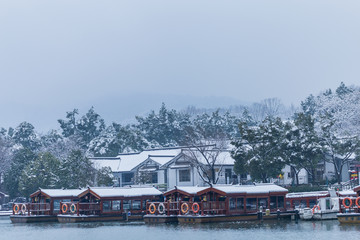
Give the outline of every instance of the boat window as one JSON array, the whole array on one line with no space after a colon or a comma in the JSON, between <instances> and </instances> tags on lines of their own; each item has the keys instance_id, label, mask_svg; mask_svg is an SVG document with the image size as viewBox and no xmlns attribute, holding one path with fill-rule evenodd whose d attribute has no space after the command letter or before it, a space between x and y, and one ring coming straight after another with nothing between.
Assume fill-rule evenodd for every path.
<instances>
[{"instance_id":1,"label":"boat window","mask_svg":"<svg viewBox=\"0 0 360 240\"><path fill-rule=\"evenodd\" d=\"M300 207L303 208L307 207L307 200L301 200Z\"/></svg>"},{"instance_id":2,"label":"boat window","mask_svg":"<svg viewBox=\"0 0 360 240\"><path fill-rule=\"evenodd\" d=\"M290 209L291 207L291 201L289 200L287 201L286 202L286 208Z\"/></svg>"},{"instance_id":3,"label":"boat window","mask_svg":"<svg viewBox=\"0 0 360 240\"><path fill-rule=\"evenodd\" d=\"M331 209L330 199L326 199L326 209Z\"/></svg>"},{"instance_id":4,"label":"boat window","mask_svg":"<svg viewBox=\"0 0 360 240\"><path fill-rule=\"evenodd\" d=\"M268 198L259 198L258 201L258 206L263 208L263 210L267 209L268 207Z\"/></svg>"},{"instance_id":5,"label":"boat window","mask_svg":"<svg viewBox=\"0 0 360 240\"><path fill-rule=\"evenodd\" d=\"M234 198L230 198L229 200L230 210L232 210L236 209L236 199Z\"/></svg>"},{"instance_id":6,"label":"boat window","mask_svg":"<svg viewBox=\"0 0 360 240\"><path fill-rule=\"evenodd\" d=\"M249 210L256 210L257 208L256 203L257 205L257 199L255 198L247 198L246 201L246 209Z\"/></svg>"},{"instance_id":7,"label":"boat window","mask_svg":"<svg viewBox=\"0 0 360 240\"><path fill-rule=\"evenodd\" d=\"M277 208L277 197L275 196L271 196L270 199L270 209L274 209Z\"/></svg>"},{"instance_id":8,"label":"boat window","mask_svg":"<svg viewBox=\"0 0 360 240\"><path fill-rule=\"evenodd\" d=\"M147 200L143 200L142 203L142 210L146 210L146 204Z\"/></svg>"},{"instance_id":9,"label":"boat window","mask_svg":"<svg viewBox=\"0 0 360 240\"><path fill-rule=\"evenodd\" d=\"M316 205L316 199L310 199L309 202L309 207L312 208Z\"/></svg>"},{"instance_id":10,"label":"boat window","mask_svg":"<svg viewBox=\"0 0 360 240\"><path fill-rule=\"evenodd\" d=\"M141 210L141 201L139 200L132 200L132 210Z\"/></svg>"},{"instance_id":11,"label":"boat window","mask_svg":"<svg viewBox=\"0 0 360 240\"><path fill-rule=\"evenodd\" d=\"M112 211L120 211L121 209L121 200L114 200L116 201L112 201Z\"/></svg>"},{"instance_id":12,"label":"boat window","mask_svg":"<svg viewBox=\"0 0 360 240\"><path fill-rule=\"evenodd\" d=\"M123 200L123 209L126 210L130 210L130 200Z\"/></svg>"},{"instance_id":13,"label":"boat window","mask_svg":"<svg viewBox=\"0 0 360 240\"><path fill-rule=\"evenodd\" d=\"M103 212L110 212L111 210L111 201L103 201Z\"/></svg>"},{"instance_id":14,"label":"boat window","mask_svg":"<svg viewBox=\"0 0 360 240\"><path fill-rule=\"evenodd\" d=\"M59 211L60 209L60 204L61 200L54 200L53 207L54 207L54 211Z\"/></svg>"},{"instance_id":15,"label":"boat window","mask_svg":"<svg viewBox=\"0 0 360 240\"><path fill-rule=\"evenodd\" d=\"M278 196L278 203L277 207L280 208L284 208L284 196Z\"/></svg>"},{"instance_id":16,"label":"boat window","mask_svg":"<svg viewBox=\"0 0 360 240\"><path fill-rule=\"evenodd\" d=\"M237 209L239 209L243 210L244 208L244 199L242 198L237 198Z\"/></svg>"},{"instance_id":17,"label":"boat window","mask_svg":"<svg viewBox=\"0 0 360 240\"><path fill-rule=\"evenodd\" d=\"M294 200L293 203L294 208L300 208L300 200Z\"/></svg>"}]
</instances>

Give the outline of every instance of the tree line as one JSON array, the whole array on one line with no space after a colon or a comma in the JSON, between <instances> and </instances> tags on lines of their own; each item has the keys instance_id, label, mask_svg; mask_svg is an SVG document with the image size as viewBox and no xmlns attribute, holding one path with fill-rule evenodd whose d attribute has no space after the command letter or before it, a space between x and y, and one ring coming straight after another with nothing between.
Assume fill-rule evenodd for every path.
<instances>
[{"instance_id":1,"label":"tree line","mask_svg":"<svg viewBox=\"0 0 360 240\"><path fill-rule=\"evenodd\" d=\"M199 111L199 109L189 108L184 111L169 110L163 103L158 111L151 111L148 115L135 117L136 123L124 125L116 122L106 125L103 118L92 107L81 117L77 109L67 112L64 118L58 120L59 130L51 130L45 134L38 133L30 122L22 122L16 128L0 129L0 170L1 188L9 192L11 196L27 195L38 188L62 187L69 188L91 185L112 185L111 169L97 169L87 158L93 156L114 156L122 152L132 152L152 148L176 146L193 146L227 141L233 143L227 147L232 149L232 155L235 160L235 170L237 174L250 174L254 180L266 182L279 175L286 164L290 166L295 174L295 183L300 169L305 169L314 183L321 178L317 174L318 162L325 161L334 164L336 171L335 176L337 181L340 181L343 166L358 156L359 142L359 106L360 92L359 88L342 84L334 91L328 90L316 96L311 95L302 102L300 109L293 109L291 117L284 117L284 107L278 99L268 99L259 104L254 104L248 107L241 107L241 113L235 114L219 109L211 111Z\"/></svg>"}]
</instances>

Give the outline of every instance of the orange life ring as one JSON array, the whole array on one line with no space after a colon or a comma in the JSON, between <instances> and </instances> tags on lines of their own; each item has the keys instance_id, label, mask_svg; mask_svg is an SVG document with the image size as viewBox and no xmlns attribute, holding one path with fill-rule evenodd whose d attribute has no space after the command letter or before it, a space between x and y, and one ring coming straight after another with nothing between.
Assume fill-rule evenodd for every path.
<instances>
[{"instance_id":1,"label":"orange life ring","mask_svg":"<svg viewBox=\"0 0 360 240\"><path fill-rule=\"evenodd\" d=\"M342 203L344 206L344 207L348 209L349 208L352 206L352 199L351 199L348 197L347 197L343 199ZM349 200L349 205L346 204L346 200Z\"/></svg>"},{"instance_id":2,"label":"orange life ring","mask_svg":"<svg viewBox=\"0 0 360 240\"><path fill-rule=\"evenodd\" d=\"M314 214L316 208L319 212L320 210L320 206L316 205L312 208L312 213Z\"/></svg>"},{"instance_id":3,"label":"orange life ring","mask_svg":"<svg viewBox=\"0 0 360 240\"><path fill-rule=\"evenodd\" d=\"M360 197L357 197L355 201L356 206L359 208L360 208L360 200L359 202L360 198Z\"/></svg>"},{"instance_id":4,"label":"orange life ring","mask_svg":"<svg viewBox=\"0 0 360 240\"><path fill-rule=\"evenodd\" d=\"M61 209L63 214L64 214L68 211L68 207L67 204L62 204L62 208Z\"/></svg>"},{"instance_id":5,"label":"orange life ring","mask_svg":"<svg viewBox=\"0 0 360 240\"><path fill-rule=\"evenodd\" d=\"M151 203L149 207L149 210L150 214L154 214L156 211L156 207L154 203Z\"/></svg>"},{"instance_id":6,"label":"orange life ring","mask_svg":"<svg viewBox=\"0 0 360 240\"><path fill-rule=\"evenodd\" d=\"M186 203L182 203L181 207L181 211L184 215L185 214L189 211L189 205Z\"/></svg>"},{"instance_id":7,"label":"orange life ring","mask_svg":"<svg viewBox=\"0 0 360 240\"><path fill-rule=\"evenodd\" d=\"M193 213L198 213L200 209L200 208L199 204L195 202L195 203L192 204L192 209Z\"/></svg>"},{"instance_id":8,"label":"orange life ring","mask_svg":"<svg viewBox=\"0 0 360 240\"><path fill-rule=\"evenodd\" d=\"M73 202L73 204L71 204L70 208L70 212L74 214L76 211L76 206Z\"/></svg>"},{"instance_id":9,"label":"orange life ring","mask_svg":"<svg viewBox=\"0 0 360 240\"><path fill-rule=\"evenodd\" d=\"M14 204L13 209L14 213L17 214L19 212L20 208L18 204Z\"/></svg>"}]
</instances>

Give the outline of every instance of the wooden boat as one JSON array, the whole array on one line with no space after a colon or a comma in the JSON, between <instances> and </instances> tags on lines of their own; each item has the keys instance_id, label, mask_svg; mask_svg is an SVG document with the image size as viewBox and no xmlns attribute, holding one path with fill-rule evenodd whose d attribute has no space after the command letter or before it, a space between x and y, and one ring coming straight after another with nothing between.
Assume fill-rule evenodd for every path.
<instances>
[{"instance_id":1,"label":"wooden boat","mask_svg":"<svg viewBox=\"0 0 360 240\"><path fill-rule=\"evenodd\" d=\"M112 221L142 220L146 210L146 203L149 201L159 201L163 194L158 190L152 187L122 187L120 188L89 188L78 196L80 201L76 202L67 202L61 203L62 214L57 216L59 222L63 223L74 222Z\"/></svg>"},{"instance_id":2,"label":"wooden boat","mask_svg":"<svg viewBox=\"0 0 360 240\"><path fill-rule=\"evenodd\" d=\"M286 189L273 184L257 184L253 185L215 185L211 187L178 187L165 193L166 201L162 203L152 203L148 207L148 214L144 217L145 223L153 223L162 222L169 218L173 219L177 214L177 222L182 223L226 222L235 221L263 220L281 218L290 218L295 212L290 209L286 209L285 201Z\"/></svg>"},{"instance_id":3,"label":"wooden boat","mask_svg":"<svg viewBox=\"0 0 360 240\"><path fill-rule=\"evenodd\" d=\"M344 224L360 224L360 213L338 213L337 215L337 219L338 219L340 223Z\"/></svg>"},{"instance_id":4,"label":"wooden boat","mask_svg":"<svg viewBox=\"0 0 360 240\"><path fill-rule=\"evenodd\" d=\"M31 201L30 203L14 203L12 215L10 215L10 218L13 223L19 223L42 222L57 222L57 216L60 212L60 202L71 201L76 201L79 194L85 190L83 189L40 189L34 193L30 195Z\"/></svg>"}]
</instances>

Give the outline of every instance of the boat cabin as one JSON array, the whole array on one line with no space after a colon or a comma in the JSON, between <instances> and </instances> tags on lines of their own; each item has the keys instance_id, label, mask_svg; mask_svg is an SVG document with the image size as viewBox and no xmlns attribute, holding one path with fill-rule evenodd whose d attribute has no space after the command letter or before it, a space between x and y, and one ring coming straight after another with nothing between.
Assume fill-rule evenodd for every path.
<instances>
[{"instance_id":1,"label":"boat cabin","mask_svg":"<svg viewBox=\"0 0 360 240\"><path fill-rule=\"evenodd\" d=\"M63 214L86 215L96 215L100 216L109 215L120 215L126 213L130 215L144 215L146 208L146 203L149 201L158 201L162 200L162 193L154 187L130 187L102 188L90 187L78 195L79 201L74 203L62 203L61 207L63 211Z\"/></svg>"},{"instance_id":2,"label":"boat cabin","mask_svg":"<svg viewBox=\"0 0 360 240\"><path fill-rule=\"evenodd\" d=\"M286 194L286 207L289 209L296 209L309 207L307 208L313 208L317 203L318 199L327 197L331 197L329 191L315 191L313 192L306 192L290 193Z\"/></svg>"},{"instance_id":3,"label":"boat cabin","mask_svg":"<svg viewBox=\"0 0 360 240\"><path fill-rule=\"evenodd\" d=\"M39 189L39 190L30 195L31 201L30 203L14 203L13 214L34 215L56 215L60 213L60 202L74 202L78 201L78 195L85 190L83 189Z\"/></svg>"},{"instance_id":4,"label":"boat cabin","mask_svg":"<svg viewBox=\"0 0 360 240\"><path fill-rule=\"evenodd\" d=\"M215 215L220 214L229 215L253 213L263 210L269 209L275 213L278 209L282 211L286 210L285 200L285 196L289 190L273 184L256 184L254 185L215 185L211 187L176 187L169 191L164 193L166 201L162 203L153 203L152 206L148 205L148 214L163 214L166 212L167 215L187 215L191 214L198 215Z\"/></svg>"}]
</instances>

